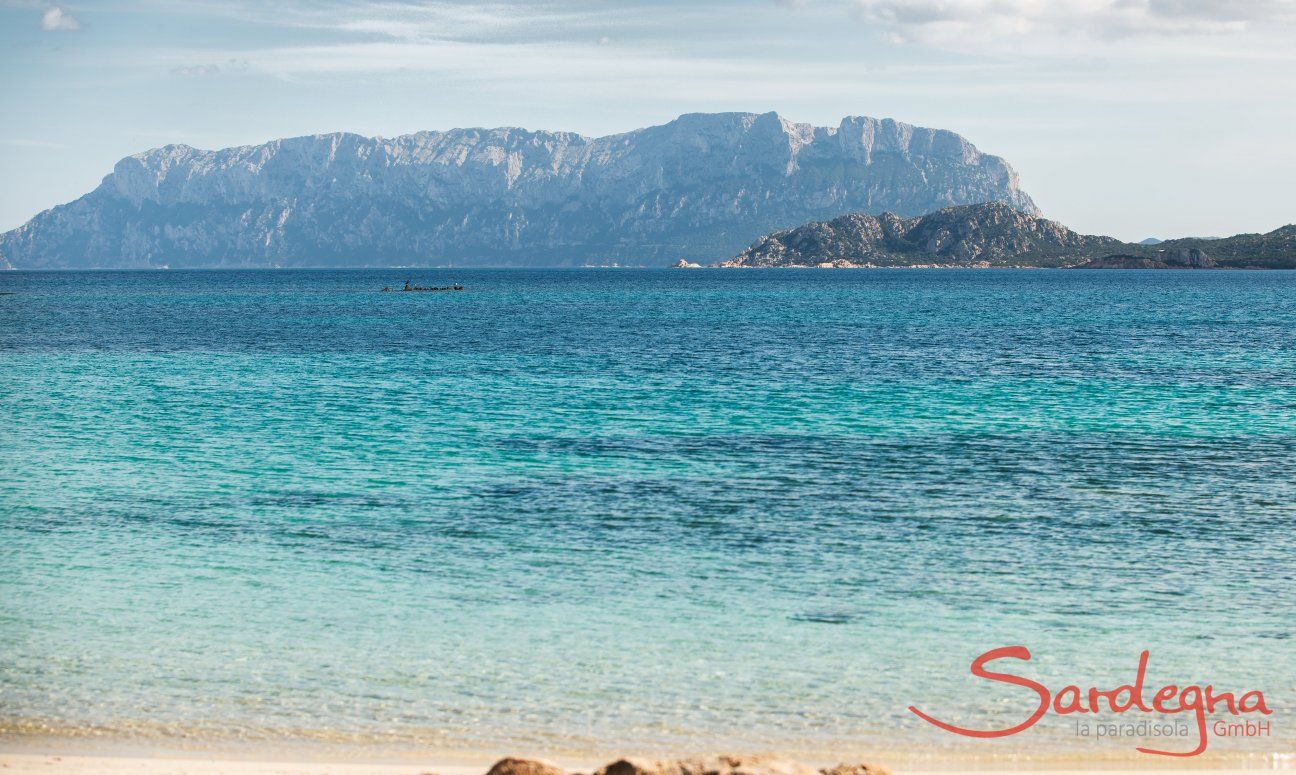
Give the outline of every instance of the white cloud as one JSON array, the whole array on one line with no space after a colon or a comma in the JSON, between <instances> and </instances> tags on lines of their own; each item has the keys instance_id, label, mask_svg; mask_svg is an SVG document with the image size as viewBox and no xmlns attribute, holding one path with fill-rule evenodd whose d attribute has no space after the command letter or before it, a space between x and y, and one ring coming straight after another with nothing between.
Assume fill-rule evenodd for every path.
<instances>
[{"instance_id":1,"label":"white cloud","mask_svg":"<svg viewBox=\"0 0 1296 775\"><path fill-rule=\"evenodd\" d=\"M292 2L269 4L240 2L235 1L208 8L209 12L257 24L333 31L407 41L475 40L578 40L593 30L624 29L628 26L659 26L665 23L658 15L645 13L631 5L599 4L570 6L545 2L466 2L462 0L424 0L420 2L403 2L399 0L347 0L331 3ZM686 22L691 14L687 8L674 13L674 19Z\"/></svg>"},{"instance_id":2,"label":"white cloud","mask_svg":"<svg viewBox=\"0 0 1296 775\"><path fill-rule=\"evenodd\" d=\"M41 28L46 31L71 31L80 29L80 24L78 20L59 6L50 6L44 12L41 19Z\"/></svg>"},{"instance_id":3,"label":"white cloud","mask_svg":"<svg viewBox=\"0 0 1296 775\"><path fill-rule=\"evenodd\" d=\"M504 95L516 88L528 93L599 95L664 94L676 99L749 100L754 105L832 97L854 105L866 94L1009 95L1047 97L1065 90L1073 99L1086 95L1112 103L1193 100L1205 80L1229 80L1231 71L1202 71L1194 84L1155 63L1175 62L1184 52L1184 40L1169 33L1227 32L1252 26L1245 34L1192 39L1193 60L1296 61L1278 24L1260 25L1259 20L1281 20L1296 0L1078 0L1053 3L1036 0L842 0L829 4L806 3L790 17L769 2L767 22L815 30L826 19L848 22L852 8L875 29L904 40L941 41L946 34L959 46L971 46L974 34L986 43L981 56L907 55L885 45L846 64L831 56L771 56L767 50L717 47L676 35L642 35L648 15L602 5L585 15L558 5L464 4L433 0L416 6L390 2L354 2L327 14L316 5L251 6L221 5L214 13L237 12L241 19L327 33L327 38L298 44L221 50L161 52L153 61L180 75L253 74L297 82L393 75L435 78L442 85L467 84ZM1123 89L1111 89L1112 73L1133 60L1141 65L1122 76ZM853 24L838 24L839 43L860 34ZM1130 43L1128 35L1152 33L1160 36ZM1002 45L1002 36L1016 36L1011 45Z\"/></svg>"},{"instance_id":4,"label":"white cloud","mask_svg":"<svg viewBox=\"0 0 1296 775\"><path fill-rule=\"evenodd\" d=\"M172 67L170 71L172 74L186 76L209 76L224 73L246 73L249 68L246 60L235 58L230 58L222 63L206 63L177 65Z\"/></svg>"},{"instance_id":5,"label":"white cloud","mask_svg":"<svg viewBox=\"0 0 1296 775\"><path fill-rule=\"evenodd\" d=\"M0 138L0 145L23 148L56 149L66 148L67 146L61 143L42 140L36 140L21 138Z\"/></svg>"},{"instance_id":6,"label":"white cloud","mask_svg":"<svg viewBox=\"0 0 1296 775\"><path fill-rule=\"evenodd\" d=\"M948 45L975 44L1015 39L1083 38L1092 41L1110 41L1142 36L1214 35L1244 32L1260 24L1296 22L1296 0L1066 0L1062 2L1055 0L855 0L856 9L866 22L885 29L895 41Z\"/></svg>"}]
</instances>

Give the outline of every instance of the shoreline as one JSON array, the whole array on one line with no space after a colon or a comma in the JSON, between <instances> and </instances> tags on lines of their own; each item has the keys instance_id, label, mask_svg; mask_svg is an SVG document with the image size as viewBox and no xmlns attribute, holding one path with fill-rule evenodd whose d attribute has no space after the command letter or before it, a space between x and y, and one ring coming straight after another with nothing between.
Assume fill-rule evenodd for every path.
<instances>
[{"instance_id":1,"label":"shoreline","mask_svg":"<svg viewBox=\"0 0 1296 775\"><path fill-rule=\"evenodd\" d=\"M14 753L0 750L0 767L6 775L25 775L29 773L69 773L73 775L123 775L127 773L149 775L485 775L492 763L471 765L429 757L405 762L372 762L322 759L258 758L200 755L183 756L172 752L132 755L65 753L55 751ZM976 768L930 764L923 768L889 768L894 775L1019 775L1025 773L1046 773L1054 775L1100 772L1109 775L1133 775L1146 772L1173 773L1209 772L1218 775L1245 775L1267 770L1291 770L1291 765L1252 766L1242 767L1186 766L1180 761L1168 766L1138 766L1076 762L1052 767L1047 766ZM560 761L554 762L574 773L589 772L597 767Z\"/></svg>"},{"instance_id":2,"label":"shoreline","mask_svg":"<svg viewBox=\"0 0 1296 775\"><path fill-rule=\"evenodd\" d=\"M392 775L486 775L495 761L512 756L553 762L570 774L590 773L619 758L670 759L727 752L723 750L608 754L530 750L523 746L500 752L427 748L330 744L302 741L239 744L177 740L97 739L0 735L0 769L5 773L57 772L81 775L126 773L206 775L223 772L232 775L314 775L318 773ZM882 766L896 775L1031 773L1064 773L1208 772L1223 774L1296 769L1296 753L1212 752L1190 759L1149 756L1131 751L1003 751L981 754L945 749L925 742L903 747L875 749L866 754L832 755L759 751L737 753L780 756L818 768L864 763Z\"/></svg>"}]
</instances>

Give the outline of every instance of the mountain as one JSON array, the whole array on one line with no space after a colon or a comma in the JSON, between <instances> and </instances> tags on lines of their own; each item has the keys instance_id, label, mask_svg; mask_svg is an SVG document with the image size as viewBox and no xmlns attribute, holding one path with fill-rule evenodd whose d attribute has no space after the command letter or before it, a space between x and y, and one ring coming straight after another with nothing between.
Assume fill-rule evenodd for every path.
<instances>
[{"instance_id":1,"label":"mountain","mask_svg":"<svg viewBox=\"0 0 1296 775\"><path fill-rule=\"evenodd\" d=\"M879 216L852 213L827 221L817 221L764 236L732 259L719 264L726 267L871 266L943 266L960 267L1011 266L1099 268L1296 268L1296 225L1286 226L1264 235L1248 234L1214 240L1194 239L1172 240L1153 245L1125 243L1110 237L1079 234L1058 223L995 202L947 208L910 219L886 212Z\"/></svg>"},{"instance_id":2,"label":"mountain","mask_svg":"<svg viewBox=\"0 0 1296 775\"><path fill-rule=\"evenodd\" d=\"M983 266L1006 265L1063 266L1125 247L1124 243L1113 238L1081 235L1055 222L1027 214L1001 203L985 203L967 206L951 207L918 217L904 218L890 212L877 216L853 213L828 221L813 222L765 236L722 266L768 267L777 266Z\"/></svg>"},{"instance_id":3,"label":"mountain","mask_svg":"<svg viewBox=\"0 0 1296 775\"><path fill-rule=\"evenodd\" d=\"M612 263L666 265L681 257L707 261L735 253L760 233L851 210L915 215L949 205L999 200L1030 214L1037 210L1005 160L981 152L956 133L864 117L846 117L834 128L789 122L776 113L687 114L667 124L606 137L506 128L424 132L388 139L336 134L302 137L216 151L172 145L127 157L89 195L52 209L0 237L0 258L19 268L460 265L558 266Z\"/></svg>"},{"instance_id":4,"label":"mountain","mask_svg":"<svg viewBox=\"0 0 1296 775\"><path fill-rule=\"evenodd\" d=\"M1164 240L1154 237L1148 237L1138 242L1139 245L1151 246L1160 244Z\"/></svg>"}]
</instances>

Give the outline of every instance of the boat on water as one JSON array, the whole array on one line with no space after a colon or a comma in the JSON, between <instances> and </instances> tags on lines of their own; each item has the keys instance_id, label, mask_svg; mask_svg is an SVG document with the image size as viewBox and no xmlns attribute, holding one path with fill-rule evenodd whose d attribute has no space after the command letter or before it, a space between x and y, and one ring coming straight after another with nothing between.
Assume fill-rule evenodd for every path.
<instances>
[{"instance_id":1,"label":"boat on water","mask_svg":"<svg viewBox=\"0 0 1296 775\"><path fill-rule=\"evenodd\" d=\"M408 279L402 288L398 289L398 292L423 292L446 291L463 291L465 287L457 283L449 286L428 286L426 287L413 284ZM390 292L393 290L388 286L384 286L381 292Z\"/></svg>"}]
</instances>

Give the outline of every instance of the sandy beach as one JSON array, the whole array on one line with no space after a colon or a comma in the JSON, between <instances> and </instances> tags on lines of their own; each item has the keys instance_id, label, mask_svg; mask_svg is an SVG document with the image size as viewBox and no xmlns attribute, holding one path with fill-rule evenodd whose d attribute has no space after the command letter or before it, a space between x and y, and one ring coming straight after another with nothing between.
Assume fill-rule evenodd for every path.
<instances>
[{"instance_id":1,"label":"sandy beach","mask_svg":"<svg viewBox=\"0 0 1296 775\"><path fill-rule=\"evenodd\" d=\"M481 775L490 765L476 767L459 763L441 764L433 762L418 764L279 761L265 761L230 759L120 756L62 755L26 753L0 754L0 767L6 774L65 773L74 775L311 775ZM1244 775L1257 769L1167 769L1150 767L1143 769L956 770L896 770L895 775L959 775L962 771L979 775L1021 775L1032 772L1046 772L1050 775L1076 775L1080 773L1100 771L1109 775L1134 775L1152 770L1162 773L1210 772L1216 775Z\"/></svg>"},{"instance_id":2,"label":"sandy beach","mask_svg":"<svg viewBox=\"0 0 1296 775\"><path fill-rule=\"evenodd\" d=\"M467 770L434 769L412 765L261 761L91 756L74 755L66 756L31 754L0 754L0 767L7 773L70 773L78 775L121 775L137 773L180 775L325 775L415 775L434 771L439 775L469 775Z\"/></svg>"},{"instance_id":3,"label":"sandy beach","mask_svg":"<svg viewBox=\"0 0 1296 775\"><path fill-rule=\"evenodd\" d=\"M85 742L0 740L0 771L8 773L70 773L74 775L293 775L574 775L591 773L618 761L617 775L673 772L672 759L630 758L631 767L617 757L588 755L558 756L524 755L522 759L471 751L416 752L364 751L345 748L289 747L189 750L148 746L96 745ZM696 756L678 761L695 772L716 770L721 775L803 775L817 770L823 775L1003 775L1038 772L1056 775L1090 772L1129 775L1137 773L1211 772L1220 775L1239 775L1265 770L1292 770L1294 762L1290 756L1202 757L1187 761L1156 757L1114 759L1101 757L1043 756L1021 761L943 758L933 753L891 751L843 762L837 758L797 759L774 754Z\"/></svg>"}]
</instances>

